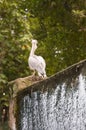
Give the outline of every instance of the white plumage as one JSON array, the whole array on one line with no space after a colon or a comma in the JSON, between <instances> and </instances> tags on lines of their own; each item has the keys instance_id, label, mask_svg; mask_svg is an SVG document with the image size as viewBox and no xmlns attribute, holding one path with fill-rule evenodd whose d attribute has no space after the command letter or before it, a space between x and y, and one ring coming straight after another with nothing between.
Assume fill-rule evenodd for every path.
<instances>
[{"instance_id":1,"label":"white plumage","mask_svg":"<svg viewBox=\"0 0 86 130\"><path fill-rule=\"evenodd\" d=\"M46 71L45 70L46 66L45 59L44 61L43 57L35 55L35 51L37 48L37 42L38 44L37 40L32 40L32 46L29 58L28 59L28 63L31 70L37 71L39 76L46 77Z\"/></svg>"}]
</instances>

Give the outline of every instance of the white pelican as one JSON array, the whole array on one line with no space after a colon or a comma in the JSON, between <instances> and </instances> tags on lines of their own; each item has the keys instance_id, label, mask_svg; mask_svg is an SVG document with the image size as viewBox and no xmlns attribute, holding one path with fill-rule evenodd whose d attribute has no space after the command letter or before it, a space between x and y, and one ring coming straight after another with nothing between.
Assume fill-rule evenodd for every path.
<instances>
[{"instance_id":1,"label":"white pelican","mask_svg":"<svg viewBox=\"0 0 86 130\"><path fill-rule=\"evenodd\" d=\"M46 77L46 71L45 70L46 66L45 59L44 61L43 57L35 55L35 51L37 48L37 42L38 44L37 40L32 40L32 46L29 58L28 59L28 63L31 70L34 70L34 75L36 70L37 71L39 76Z\"/></svg>"}]
</instances>

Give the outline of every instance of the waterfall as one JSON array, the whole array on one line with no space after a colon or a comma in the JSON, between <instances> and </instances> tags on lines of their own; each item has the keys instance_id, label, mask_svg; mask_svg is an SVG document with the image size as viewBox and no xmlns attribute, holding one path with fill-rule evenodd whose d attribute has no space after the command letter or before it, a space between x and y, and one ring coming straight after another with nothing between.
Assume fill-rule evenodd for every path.
<instances>
[{"instance_id":1,"label":"waterfall","mask_svg":"<svg viewBox=\"0 0 86 130\"><path fill-rule=\"evenodd\" d=\"M25 90L24 94L21 97L19 94L18 101L18 109L19 111L17 112L19 116L18 118L18 122L17 127L18 125L18 130L86 130L86 81L85 66L80 68L75 72L76 69L73 66L72 70L70 69L66 70L66 72L62 73L64 75L62 79L61 77L62 76L58 74L58 76L50 77L52 78L47 81L48 82L41 84L41 82L38 87L38 84L37 83L38 89L33 89L35 88L34 86L32 90ZM42 87L39 88L39 87L40 86ZM44 89L43 87L44 84Z\"/></svg>"}]
</instances>

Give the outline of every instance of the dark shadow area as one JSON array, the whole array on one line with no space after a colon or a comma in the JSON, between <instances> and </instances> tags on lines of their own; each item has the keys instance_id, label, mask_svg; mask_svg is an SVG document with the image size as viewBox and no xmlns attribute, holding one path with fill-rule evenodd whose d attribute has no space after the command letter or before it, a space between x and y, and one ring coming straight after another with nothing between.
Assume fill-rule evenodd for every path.
<instances>
[{"instance_id":1,"label":"dark shadow area","mask_svg":"<svg viewBox=\"0 0 86 130\"><path fill-rule=\"evenodd\" d=\"M8 127L8 107L4 106L2 106L2 108L0 110L0 130L9 130Z\"/></svg>"}]
</instances>

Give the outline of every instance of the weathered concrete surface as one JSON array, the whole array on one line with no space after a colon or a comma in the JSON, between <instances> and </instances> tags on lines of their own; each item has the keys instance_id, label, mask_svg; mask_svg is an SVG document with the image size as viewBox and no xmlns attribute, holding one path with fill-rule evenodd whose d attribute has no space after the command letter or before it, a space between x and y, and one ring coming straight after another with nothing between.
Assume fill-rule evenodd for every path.
<instances>
[{"instance_id":1,"label":"weathered concrete surface","mask_svg":"<svg viewBox=\"0 0 86 130\"><path fill-rule=\"evenodd\" d=\"M40 78L42 77L34 76L27 76L29 77L19 78L8 83L9 89L10 89L10 93L12 97L16 97L17 92L18 92L32 85L33 84L34 84L44 79Z\"/></svg>"}]
</instances>

